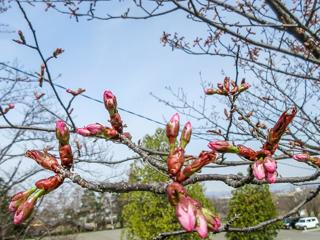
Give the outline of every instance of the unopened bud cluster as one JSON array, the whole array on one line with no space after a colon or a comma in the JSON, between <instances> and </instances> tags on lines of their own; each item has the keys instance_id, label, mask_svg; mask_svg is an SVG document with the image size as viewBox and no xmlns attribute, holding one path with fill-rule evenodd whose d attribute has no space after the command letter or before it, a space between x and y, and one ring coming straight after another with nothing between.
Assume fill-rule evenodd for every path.
<instances>
[{"instance_id":1,"label":"unopened bud cluster","mask_svg":"<svg viewBox=\"0 0 320 240\"><path fill-rule=\"evenodd\" d=\"M305 153L299 153L301 154L297 154L293 155L293 159L297 160L298 161L306 162L310 162L320 167L320 157L310 156L309 154Z\"/></svg>"},{"instance_id":2,"label":"unopened bud cluster","mask_svg":"<svg viewBox=\"0 0 320 240\"><path fill-rule=\"evenodd\" d=\"M287 111L282 114L277 122L274 127L268 130L268 136L266 141L260 150L256 151L248 147L241 145L236 146L226 141L211 141L208 145L209 148L220 153L233 153L245 158L251 161L255 161L252 165L252 172L257 180L263 180L265 179L268 183L272 183L276 182L277 172L277 166L276 161L271 157L278 148L278 143L283 135L287 129L288 125L290 124L296 113L296 109L294 107L289 114Z\"/></svg>"},{"instance_id":3,"label":"unopened bud cluster","mask_svg":"<svg viewBox=\"0 0 320 240\"><path fill-rule=\"evenodd\" d=\"M128 138L131 138L130 134L125 132L124 134L123 131L123 123L120 114L118 113L117 102L116 96L110 91L106 89L103 96L104 104L109 114L110 118L111 127L107 127L99 123L96 123L90 124L82 128L77 128L77 133L83 136L90 137L100 137L106 139L114 139L118 138L120 134Z\"/></svg>"},{"instance_id":4,"label":"unopened bud cluster","mask_svg":"<svg viewBox=\"0 0 320 240\"><path fill-rule=\"evenodd\" d=\"M224 82L222 83L218 83L217 85L217 89L211 88L209 88L205 89L205 94L208 95L213 95L215 94L227 96L230 95L234 95L239 94L244 91L250 88L250 84L246 83L245 80L242 81L240 85L238 85L233 81L231 81L229 77L225 77Z\"/></svg>"},{"instance_id":5,"label":"unopened bud cluster","mask_svg":"<svg viewBox=\"0 0 320 240\"><path fill-rule=\"evenodd\" d=\"M207 209L203 208L199 202L193 199L188 195L186 190L180 183L187 180L190 176L199 171L206 165L215 161L217 155L212 151L202 151L196 159L186 166L184 166L185 160L185 149L191 138L192 132L192 127L190 122L187 122L184 127L181 134L179 144L176 144L180 126L180 116L176 113L171 118L166 127L166 134L168 138L170 149L167 161L168 172L174 181L167 186L167 193L169 201L176 209L176 215L179 222L184 229L189 232L196 230L201 238L206 238L208 235L208 231L218 231L221 225L220 218Z\"/></svg>"},{"instance_id":6,"label":"unopened bud cluster","mask_svg":"<svg viewBox=\"0 0 320 240\"><path fill-rule=\"evenodd\" d=\"M168 199L172 206L174 206L176 211L176 216L181 226L188 232L196 231L201 238L205 238L208 237L208 232L217 232L221 226L221 221L219 217L209 209L203 207L200 202L196 201L188 195L186 190L181 184L177 182L170 183L167 188L167 193Z\"/></svg>"},{"instance_id":7,"label":"unopened bud cluster","mask_svg":"<svg viewBox=\"0 0 320 240\"><path fill-rule=\"evenodd\" d=\"M46 150L42 151L34 150L28 150L25 155L30 158L34 160L42 167L55 173L55 175L48 178L42 179L35 182L35 186L25 191L15 194L11 199L9 206L9 211L14 213L14 224L20 224L28 218L31 214L36 204L38 199L54 190L60 186L64 182L64 178L59 173L59 169L64 168L68 170L72 167L73 163L73 156L71 148L69 141L70 135L69 130L65 122L59 119L56 123L56 137L59 142L59 146L60 164L57 158Z\"/></svg>"}]
</instances>

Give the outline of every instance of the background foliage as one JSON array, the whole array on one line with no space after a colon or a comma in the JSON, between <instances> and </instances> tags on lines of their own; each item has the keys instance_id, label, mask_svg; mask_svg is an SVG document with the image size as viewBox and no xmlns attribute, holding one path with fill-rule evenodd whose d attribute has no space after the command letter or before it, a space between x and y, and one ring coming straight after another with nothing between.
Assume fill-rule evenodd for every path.
<instances>
[{"instance_id":1,"label":"background foliage","mask_svg":"<svg viewBox=\"0 0 320 240\"><path fill-rule=\"evenodd\" d=\"M256 225L262 222L277 216L276 208L272 200L272 197L268 185L246 185L242 187L233 191L233 196L229 203L229 212L227 218L228 220L233 219L236 215L240 216L233 222L232 227L247 227ZM277 229L279 229L282 223L274 223L276 224L271 224L261 230L249 233L238 233L230 232L226 234L228 240L270 240L274 239L277 235Z\"/></svg>"}]
</instances>

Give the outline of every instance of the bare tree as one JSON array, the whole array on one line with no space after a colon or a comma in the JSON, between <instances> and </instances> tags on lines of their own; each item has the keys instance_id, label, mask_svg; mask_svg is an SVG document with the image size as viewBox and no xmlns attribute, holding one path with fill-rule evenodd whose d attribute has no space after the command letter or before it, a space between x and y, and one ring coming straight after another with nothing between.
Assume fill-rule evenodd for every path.
<instances>
[{"instance_id":1,"label":"bare tree","mask_svg":"<svg viewBox=\"0 0 320 240\"><path fill-rule=\"evenodd\" d=\"M235 67L234 82L227 76L223 83L216 88L204 84L204 92L208 95L213 95L227 105L223 114L219 115L209 109L207 96L203 96L201 106L188 101L185 92L172 92L178 101L173 102L158 99L199 122L194 135L205 139L218 138L224 142L210 144L213 149L221 153L216 160L216 152L208 152L195 156L184 155L184 151L175 147L173 141L170 151L159 152L146 149L131 140L129 134L123 132L122 120L114 103L111 107L105 102L110 115L111 128L98 124L78 129L72 116L71 107L73 100L84 90L68 91L74 96L67 104L63 101L50 74L50 62L64 52L59 47L48 57L44 56L34 28L23 6L23 1L16 1L34 38L26 40L20 31L16 43L35 50L42 62L39 73L35 77L39 83L50 90L61 112L59 116L50 108L46 108L45 114L65 121L71 134L77 132L82 135L104 139L127 146L135 156L114 163L126 161L138 157L173 180L167 183L152 183L102 182L87 180L69 166L62 164L50 169L63 179L68 179L84 188L99 192L151 191L160 194L168 193L170 202L175 206L177 192L190 200L181 186L204 181L220 181L232 187L239 187L249 183L253 184L280 183L297 183L313 181L319 178L319 158L313 156L319 155L319 127L317 107L313 105L318 99L318 68L320 59L318 21L319 7L317 1L296 1L286 4L278 0L254 1L239 1L234 4L217 0L197 1L133 1L124 12L117 14L100 14L100 4L108 4L102 1L42 1L47 10L52 9L78 20L83 17L90 19L109 20L118 18L127 19L146 19L180 11L185 13L188 20L195 21L208 27L208 32L189 40L178 34L163 33L161 40L163 44L190 54L233 58ZM308 164L314 169L314 173L308 176L283 177L261 180L255 169L260 167L271 155L278 160L291 158L295 153L308 153ZM279 217L262 222L258 225L245 228L230 228L231 222L215 229L214 232L246 232L255 231L295 213L314 198L320 192L320 186L309 192L294 208ZM13 124L8 117L10 112L1 111L5 124L0 128L33 133L41 132L50 135L57 130L41 122L29 124L23 122ZM249 165L247 175L233 174L197 174L196 172L209 163L211 168L232 167L242 165ZM255 151L236 144L263 144L260 150ZM185 234L184 229L173 232L159 234L158 240L172 235ZM226 153L237 153L241 159L236 161L228 160ZM241 79L245 76L254 87L247 91L249 86ZM292 112L285 112L277 122L278 115L293 106ZM168 156L168 167L162 160L162 156ZM295 115L295 119L287 131L287 127ZM131 8L139 10L132 15ZM114 97L112 93L108 93L110 98ZM61 149L62 140L58 138ZM35 4L40 1L29 1ZM172 137L169 130L168 138ZM39 158L33 157L40 162ZM185 166L182 171L184 160Z\"/></svg>"}]
</instances>

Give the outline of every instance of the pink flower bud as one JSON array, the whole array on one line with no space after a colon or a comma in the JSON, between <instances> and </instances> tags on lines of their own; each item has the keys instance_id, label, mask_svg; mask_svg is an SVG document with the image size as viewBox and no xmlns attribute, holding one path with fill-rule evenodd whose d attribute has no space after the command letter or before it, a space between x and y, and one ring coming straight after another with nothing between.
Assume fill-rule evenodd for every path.
<instances>
[{"instance_id":1,"label":"pink flower bud","mask_svg":"<svg viewBox=\"0 0 320 240\"><path fill-rule=\"evenodd\" d=\"M192 127L190 122L188 121L185 125L182 131L181 137L180 140L180 146L183 148L187 147L186 146L190 141L192 133Z\"/></svg>"},{"instance_id":2,"label":"pink flower bud","mask_svg":"<svg viewBox=\"0 0 320 240\"><path fill-rule=\"evenodd\" d=\"M84 128L77 128L76 131L77 133L83 136L91 136L91 133L88 129Z\"/></svg>"},{"instance_id":3,"label":"pink flower bud","mask_svg":"<svg viewBox=\"0 0 320 240\"><path fill-rule=\"evenodd\" d=\"M116 98L111 91L107 90L104 93L103 97L105 106L109 113L110 117L112 117L116 112L117 114L117 102Z\"/></svg>"},{"instance_id":4,"label":"pink flower bud","mask_svg":"<svg viewBox=\"0 0 320 240\"><path fill-rule=\"evenodd\" d=\"M30 216L33 210L38 198L39 198L44 194L44 190L37 190L31 197L22 204L19 207L15 213L14 218L14 224L17 225L21 224L24 221Z\"/></svg>"},{"instance_id":5,"label":"pink flower bud","mask_svg":"<svg viewBox=\"0 0 320 240\"><path fill-rule=\"evenodd\" d=\"M175 143L176 137L178 136L179 132L179 125L180 117L178 113L177 113L173 115L168 123L167 122L166 129L166 134L169 140L169 144L172 145L176 144Z\"/></svg>"},{"instance_id":6,"label":"pink flower bud","mask_svg":"<svg viewBox=\"0 0 320 240\"><path fill-rule=\"evenodd\" d=\"M68 144L70 135L69 130L66 124L63 120L57 120L56 123L56 137L59 141L60 145L64 145Z\"/></svg>"},{"instance_id":7,"label":"pink flower bud","mask_svg":"<svg viewBox=\"0 0 320 240\"><path fill-rule=\"evenodd\" d=\"M294 156L293 154L293 159L297 160L298 161L308 161L310 159L310 155L308 154L295 154Z\"/></svg>"},{"instance_id":8,"label":"pink flower bud","mask_svg":"<svg viewBox=\"0 0 320 240\"><path fill-rule=\"evenodd\" d=\"M8 106L9 109L11 109L15 108L15 105L13 103L9 103Z\"/></svg>"},{"instance_id":9,"label":"pink flower bud","mask_svg":"<svg viewBox=\"0 0 320 240\"><path fill-rule=\"evenodd\" d=\"M66 91L66 92L72 94L70 95L76 96L86 91L86 90L82 88L78 88L77 90L73 90L68 88Z\"/></svg>"},{"instance_id":10,"label":"pink flower bud","mask_svg":"<svg viewBox=\"0 0 320 240\"><path fill-rule=\"evenodd\" d=\"M256 179L261 180L263 180L265 177L265 170L262 162L260 161L255 161L253 165L252 164L253 172L253 173Z\"/></svg>"},{"instance_id":11,"label":"pink flower bud","mask_svg":"<svg viewBox=\"0 0 320 240\"><path fill-rule=\"evenodd\" d=\"M268 173L274 173L276 171L277 167L276 161L271 157L266 157L264 160L263 164L265 169Z\"/></svg>"},{"instance_id":12,"label":"pink flower bud","mask_svg":"<svg viewBox=\"0 0 320 240\"><path fill-rule=\"evenodd\" d=\"M267 182L271 184L271 183L275 183L276 182L277 172L276 171L272 173L267 172L267 174L266 178Z\"/></svg>"},{"instance_id":13,"label":"pink flower bud","mask_svg":"<svg viewBox=\"0 0 320 240\"><path fill-rule=\"evenodd\" d=\"M219 217L218 217L208 209L204 208L201 209L203 214L204 215L207 222L208 228L210 231L217 232L221 226L221 221Z\"/></svg>"},{"instance_id":14,"label":"pink flower bud","mask_svg":"<svg viewBox=\"0 0 320 240\"><path fill-rule=\"evenodd\" d=\"M179 202L176 207L176 215L181 226L188 232L190 232L194 230L196 222L196 214L195 216L196 211L196 207L190 197L181 197L180 201Z\"/></svg>"},{"instance_id":15,"label":"pink flower bud","mask_svg":"<svg viewBox=\"0 0 320 240\"><path fill-rule=\"evenodd\" d=\"M104 126L98 123L94 123L96 124L90 124L85 127L88 131L89 130L92 135L95 135L100 133L104 130Z\"/></svg>"},{"instance_id":16,"label":"pink flower bud","mask_svg":"<svg viewBox=\"0 0 320 240\"><path fill-rule=\"evenodd\" d=\"M38 180L35 184L35 185L38 189L42 189L46 191L46 193L50 192L57 188L63 183L64 179L64 178L58 175L57 175L44 179Z\"/></svg>"},{"instance_id":17,"label":"pink flower bud","mask_svg":"<svg viewBox=\"0 0 320 240\"><path fill-rule=\"evenodd\" d=\"M218 83L217 85L218 89L222 90L223 91L224 91L224 87L222 83Z\"/></svg>"},{"instance_id":18,"label":"pink flower bud","mask_svg":"<svg viewBox=\"0 0 320 240\"><path fill-rule=\"evenodd\" d=\"M30 158L34 160L41 166L46 169L56 172L59 166L57 159L52 155L46 152L42 152L37 150L28 150L25 155Z\"/></svg>"},{"instance_id":19,"label":"pink flower bud","mask_svg":"<svg viewBox=\"0 0 320 240\"><path fill-rule=\"evenodd\" d=\"M201 211L202 210L197 210L196 221L196 225L195 230L197 231L199 236L203 239L207 237L208 235L208 229L207 222L204 216Z\"/></svg>"},{"instance_id":20,"label":"pink flower bud","mask_svg":"<svg viewBox=\"0 0 320 240\"><path fill-rule=\"evenodd\" d=\"M238 153L239 151L239 149L237 147L230 144L226 141L220 140L215 140L210 142L209 141L208 147L214 151L216 151L222 153Z\"/></svg>"},{"instance_id":21,"label":"pink flower bud","mask_svg":"<svg viewBox=\"0 0 320 240\"><path fill-rule=\"evenodd\" d=\"M26 201L29 196L35 191L36 191L37 188L34 187L30 189L25 191L20 192L16 193L14 196L13 195L10 201L9 206L8 208L10 212L15 212L22 203Z\"/></svg>"},{"instance_id":22,"label":"pink flower bud","mask_svg":"<svg viewBox=\"0 0 320 240\"><path fill-rule=\"evenodd\" d=\"M77 128L76 132L81 135L84 136L93 136L102 135L104 132L105 127L102 125L98 123L94 123L96 124L90 124L82 128Z\"/></svg>"}]
</instances>

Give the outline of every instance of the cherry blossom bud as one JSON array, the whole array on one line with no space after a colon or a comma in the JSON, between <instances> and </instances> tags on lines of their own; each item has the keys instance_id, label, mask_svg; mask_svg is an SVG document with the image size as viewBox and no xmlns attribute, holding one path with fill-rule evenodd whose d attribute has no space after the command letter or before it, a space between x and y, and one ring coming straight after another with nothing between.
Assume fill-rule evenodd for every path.
<instances>
[{"instance_id":1,"label":"cherry blossom bud","mask_svg":"<svg viewBox=\"0 0 320 240\"><path fill-rule=\"evenodd\" d=\"M88 129L84 128L77 128L76 131L77 133L83 136L92 136L90 131Z\"/></svg>"},{"instance_id":2,"label":"cherry blossom bud","mask_svg":"<svg viewBox=\"0 0 320 240\"><path fill-rule=\"evenodd\" d=\"M96 136L100 135L104 133L105 127L102 125L98 123L93 123L95 124L90 124L82 128L77 128L76 131L79 134L83 136Z\"/></svg>"},{"instance_id":3,"label":"cherry blossom bud","mask_svg":"<svg viewBox=\"0 0 320 240\"><path fill-rule=\"evenodd\" d=\"M58 58L56 57L64 52L65 51L61 48L55 48L57 49L53 52L53 56L56 58Z\"/></svg>"},{"instance_id":4,"label":"cherry blossom bud","mask_svg":"<svg viewBox=\"0 0 320 240\"><path fill-rule=\"evenodd\" d=\"M239 149L235 146L230 144L226 141L220 140L216 140L209 142L208 147L213 150L222 153L238 153L239 151Z\"/></svg>"},{"instance_id":5,"label":"cherry blossom bud","mask_svg":"<svg viewBox=\"0 0 320 240\"><path fill-rule=\"evenodd\" d=\"M193 174L198 171L203 167L208 164L214 162L216 158L216 156L215 152L212 152L202 151L197 159L193 161L190 165L186 166L183 170L178 173L176 177L176 181L181 182L185 181L187 179Z\"/></svg>"},{"instance_id":6,"label":"cherry blossom bud","mask_svg":"<svg viewBox=\"0 0 320 240\"><path fill-rule=\"evenodd\" d=\"M196 225L195 229L198 233L199 236L203 239L207 237L208 237L208 227L207 222L201 210L197 210L196 221Z\"/></svg>"},{"instance_id":7,"label":"cherry blossom bud","mask_svg":"<svg viewBox=\"0 0 320 240\"><path fill-rule=\"evenodd\" d=\"M222 83L218 83L217 85L218 89L222 90L223 91L224 91L224 87Z\"/></svg>"},{"instance_id":8,"label":"cherry blossom bud","mask_svg":"<svg viewBox=\"0 0 320 240\"><path fill-rule=\"evenodd\" d=\"M265 158L263 163L265 170L269 173L274 173L276 171L277 167L276 161L271 157L269 157L269 156Z\"/></svg>"},{"instance_id":9,"label":"cherry blossom bud","mask_svg":"<svg viewBox=\"0 0 320 240\"><path fill-rule=\"evenodd\" d=\"M34 92L35 100L38 100L42 98L45 94L46 93L42 93Z\"/></svg>"},{"instance_id":10,"label":"cherry blossom bud","mask_svg":"<svg viewBox=\"0 0 320 240\"><path fill-rule=\"evenodd\" d=\"M180 147L177 147L172 153L171 151L167 159L168 172L173 176L176 176L180 170L183 165L184 161L185 161L184 154L184 149Z\"/></svg>"},{"instance_id":11,"label":"cherry blossom bud","mask_svg":"<svg viewBox=\"0 0 320 240\"><path fill-rule=\"evenodd\" d=\"M180 146L183 148L187 147L186 146L190 141L192 133L192 127L190 122L188 121L185 125L182 131L181 137L180 140Z\"/></svg>"},{"instance_id":12,"label":"cherry blossom bud","mask_svg":"<svg viewBox=\"0 0 320 240\"><path fill-rule=\"evenodd\" d=\"M182 227L188 232L190 232L194 230L196 222L196 214L195 216L196 210L196 206L194 205L194 201L195 200L191 201L191 198L187 196L188 197L181 197L181 198L176 207L176 215L179 222Z\"/></svg>"},{"instance_id":13,"label":"cherry blossom bud","mask_svg":"<svg viewBox=\"0 0 320 240\"><path fill-rule=\"evenodd\" d=\"M237 145L238 149L239 149L239 153L238 154L243 157L247 159L252 161L256 160L257 152L252 149L243 145Z\"/></svg>"},{"instance_id":14,"label":"cherry blossom bud","mask_svg":"<svg viewBox=\"0 0 320 240\"><path fill-rule=\"evenodd\" d=\"M283 113L282 114L277 122L273 128L269 130L267 141L263 146L263 148L272 152L273 153L274 153L276 149L275 145L276 146L280 140L282 136L285 132L286 131L288 126L291 122L295 116L297 112L297 110L298 109L294 108L292 110L291 108L291 113L289 113L286 111Z\"/></svg>"},{"instance_id":15,"label":"cherry blossom bud","mask_svg":"<svg viewBox=\"0 0 320 240\"><path fill-rule=\"evenodd\" d=\"M57 175L44 179L38 180L35 184L35 186L39 189L45 190L46 193L48 193L59 187L62 184L64 180L64 178L58 175Z\"/></svg>"},{"instance_id":16,"label":"cherry blossom bud","mask_svg":"<svg viewBox=\"0 0 320 240\"><path fill-rule=\"evenodd\" d=\"M82 88L78 88L77 90L73 90L68 88L66 91L66 92L72 94L70 95L76 96L86 91L86 90Z\"/></svg>"},{"instance_id":17,"label":"cherry blossom bud","mask_svg":"<svg viewBox=\"0 0 320 240\"><path fill-rule=\"evenodd\" d=\"M119 135L118 131L114 130L116 129L109 128L105 128L103 135L106 139L113 139L118 137Z\"/></svg>"},{"instance_id":18,"label":"cherry blossom bud","mask_svg":"<svg viewBox=\"0 0 320 240\"><path fill-rule=\"evenodd\" d=\"M18 32L18 33L20 40L22 44L26 44L26 41L23 33L20 29Z\"/></svg>"},{"instance_id":19,"label":"cherry blossom bud","mask_svg":"<svg viewBox=\"0 0 320 240\"><path fill-rule=\"evenodd\" d=\"M117 114L117 102L116 98L111 91L107 90L104 93L103 99L104 97L104 102L105 106L109 113L110 117L112 117L116 112Z\"/></svg>"},{"instance_id":20,"label":"cherry blossom bud","mask_svg":"<svg viewBox=\"0 0 320 240\"><path fill-rule=\"evenodd\" d=\"M240 93L250 88L252 86L250 84L246 83L242 83L239 88L238 93Z\"/></svg>"},{"instance_id":21,"label":"cherry blossom bud","mask_svg":"<svg viewBox=\"0 0 320 240\"><path fill-rule=\"evenodd\" d=\"M110 117L110 122L113 128L119 132L120 133L124 132L123 131L123 123L121 119L121 117L119 113L116 113L111 116Z\"/></svg>"},{"instance_id":22,"label":"cherry blossom bud","mask_svg":"<svg viewBox=\"0 0 320 240\"><path fill-rule=\"evenodd\" d=\"M310 155L308 154L295 154L294 156L293 154L293 159L297 160L298 161L308 161L310 159Z\"/></svg>"},{"instance_id":23,"label":"cherry blossom bud","mask_svg":"<svg viewBox=\"0 0 320 240\"><path fill-rule=\"evenodd\" d=\"M204 90L204 93L207 95L213 95L217 93L217 90L216 90L212 88L208 88Z\"/></svg>"},{"instance_id":24,"label":"cherry blossom bud","mask_svg":"<svg viewBox=\"0 0 320 240\"><path fill-rule=\"evenodd\" d=\"M224 88L226 92L229 92L230 90L230 78L229 77L225 77L224 82Z\"/></svg>"},{"instance_id":25,"label":"cherry blossom bud","mask_svg":"<svg viewBox=\"0 0 320 240\"><path fill-rule=\"evenodd\" d=\"M57 120L56 123L56 137L59 141L60 146L61 145L65 145L68 144L70 135L69 130L66 124L63 120Z\"/></svg>"},{"instance_id":26,"label":"cherry blossom bud","mask_svg":"<svg viewBox=\"0 0 320 240\"><path fill-rule=\"evenodd\" d=\"M44 78L45 65L43 64L41 64L39 77L38 78L39 86L42 87Z\"/></svg>"},{"instance_id":27,"label":"cherry blossom bud","mask_svg":"<svg viewBox=\"0 0 320 240\"><path fill-rule=\"evenodd\" d=\"M271 183L275 183L276 182L277 172L276 171L272 173L268 172L267 173L266 178L267 182L271 184Z\"/></svg>"},{"instance_id":28,"label":"cherry blossom bud","mask_svg":"<svg viewBox=\"0 0 320 240\"><path fill-rule=\"evenodd\" d=\"M221 226L221 221L219 217L217 216L212 212L209 209L205 208L200 209L205 217L208 227L209 230L215 232L217 232Z\"/></svg>"},{"instance_id":29,"label":"cherry blossom bud","mask_svg":"<svg viewBox=\"0 0 320 240\"><path fill-rule=\"evenodd\" d=\"M261 180L263 180L265 177L265 170L262 162L260 161L255 161L253 165L252 164L253 171L253 175L254 175L256 179Z\"/></svg>"},{"instance_id":30,"label":"cherry blossom bud","mask_svg":"<svg viewBox=\"0 0 320 240\"><path fill-rule=\"evenodd\" d=\"M185 197L187 192L186 193L186 189L180 184L176 182L171 182L167 187L167 193L168 199L171 204L171 205L176 206L178 203L181 197Z\"/></svg>"},{"instance_id":31,"label":"cherry blossom bud","mask_svg":"<svg viewBox=\"0 0 320 240\"><path fill-rule=\"evenodd\" d=\"M46 152L42 152L37 150L28 150L25 155L30 158L36 161L38 164L44 168L52 171L57 172L59 165L57 159L52 155Z\"/></svg>"},{"instance_id":32,"label":"cherry blossom bud","mask_svg":"<svg viewBox=\"0 0 320 240\"><path fill-rule=\"evenodd\" d=\"M59 148L59 152L61 163L62 166L68 169L70 169L72 167L73 163L73 155L71 147L68 143L67 145L61 146Z\"/></svg>"},{"instance_id":33,"label":"cherry blossom bud","mask_svg":"<svg viewBox=\"0 0 320 240\"><path fill-rule=\"evenodd\" d=\"M9 206L8 208L11 213L15 212L21 204L25 202L29 196L37 190L37 188L35 187L32 188L25 191L19 192L17 193L13 196L12 197L10 201Z\"/></svg>"},{"instance_id":34,"label":"cherry blossom bud","mask_svg":"<svg viewBox=\"0 0 320 240\"><path fill-rule=\"evenodd\" d=\"M21 224L24 221L30 216L36 204L38 198L39 198L45 194L45 191L43 190L38 190L22 204L19 207L15 213L14 218L14 224L17 225Z\"/></svg>"},{"instance_id":35,"label":"cherry blossom bud","mask_svg":"<svg viewBox=\"0 0 320 240\"><path fill-rule=\"evenodd\" d=\"M166 128L166 134L168 138L171 150L173 150L175 145L176 137L178 136L179 132L179 125L180 117L178 113L175 113L171 118L169 122L167 123Z\"/></svg>"}]
</instances>

